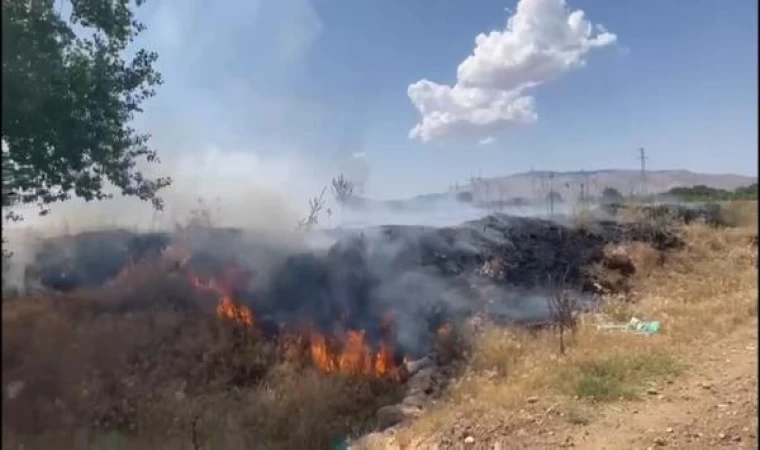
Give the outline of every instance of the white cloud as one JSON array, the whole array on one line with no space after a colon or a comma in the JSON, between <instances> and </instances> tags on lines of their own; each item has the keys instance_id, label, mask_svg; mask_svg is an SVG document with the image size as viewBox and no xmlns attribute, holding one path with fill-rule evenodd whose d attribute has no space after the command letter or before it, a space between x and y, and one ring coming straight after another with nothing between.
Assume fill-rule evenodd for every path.
<instances>
[{"instance_id":1,"label":"white cloud","mask_svg":"<svg viewBox=\"0 0 760 450\"><path fill-rule=\"evenodd\" d=\"M481 145L489 145L495 142L495 138L493 136L489 136L480 140L479 143Z\"/></svg>"},{"instance_id":2,"label":"white cloud","mask_svg":"<svg viewBox=\"0 0 760 450\"><path fill-rule=\"evenodd\" d=\"M592 25L581 10L571 11L564 0L520 0L513 15L508 18L506 29L476 36L474 52L460 64L457 70L457 81L453 86L443 85L423 79L408 86L408 96L421 115L421 121L409 132L409 137L425 142L440 138L456 136L482 136L515 124L531 124L537 120L534 97L524 95L525 91L557 78L569 71L584 66L591 50L613 44L618 38L600 25Z\"/></svg>"}]
</instances>

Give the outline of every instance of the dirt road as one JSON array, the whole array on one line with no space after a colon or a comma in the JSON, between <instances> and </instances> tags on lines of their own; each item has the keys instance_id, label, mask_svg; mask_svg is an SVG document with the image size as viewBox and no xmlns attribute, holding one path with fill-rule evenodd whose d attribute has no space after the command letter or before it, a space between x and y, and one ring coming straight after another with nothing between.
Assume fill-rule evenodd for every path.
<instances>
[{"instance_id":1,"label":"dirt road","mask_svg":"<svg viewBox=\"0 0 760 450\"><path fill-rule=\"evenodd\" d=\"M757 398L758 392L757 321L753 320L727 336L695 350L695 359L691 361L688 373L670 385L653 388L645 401L610 405L602 409L598 417L587 426L574 427L575 433L567 433L575 448L607 450L641 449L662 447L679 449L746 448L757 448Z\"/></svg>"}]
</instances>

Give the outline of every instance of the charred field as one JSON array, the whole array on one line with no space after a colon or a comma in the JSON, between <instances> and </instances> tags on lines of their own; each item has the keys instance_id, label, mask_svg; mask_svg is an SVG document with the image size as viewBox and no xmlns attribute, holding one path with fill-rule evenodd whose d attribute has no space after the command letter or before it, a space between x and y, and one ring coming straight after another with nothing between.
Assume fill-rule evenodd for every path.
<instances>
[{"instance_id":1,"label":"charred field","mask_svg":"<svg viewBox=\"0 0 760 450\"><path fill-rule=\"evenodd\" d=\"M644 221L595 220L583 226L568 226L555 221L497 214L453 227L387 226L331 232L319 237L320 244L287 251L233 229L196 228L167 233L138 233L125 230L103 230L41 241L33 262L25 269L25 294L3 302L3 444L24 444L24 448L208 448L331 448L343 438L357 436L401 422L435 399L468 358L467 339L474 319L538 328L555 322L549 300L559 288L579 298L578 309L594 309L600 292L623 292L635 270L629 260L605 251L610 245L639 241L663 253L684 245L674 230ZM592 267L603 267L615 277L597 278Z\"/></svg>"}]
</instances>

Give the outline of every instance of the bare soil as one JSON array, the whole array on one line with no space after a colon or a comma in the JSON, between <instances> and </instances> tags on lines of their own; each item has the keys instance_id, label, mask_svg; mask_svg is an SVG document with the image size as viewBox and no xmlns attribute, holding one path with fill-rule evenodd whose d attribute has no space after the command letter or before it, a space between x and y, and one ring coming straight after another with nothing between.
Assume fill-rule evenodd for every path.
<instances>
[{"instance_id":1,"label":"bare soil","mask_svg":"<svg viewBox=\"0 0 760 450\"><path fill-rule=\"evenodd\" d=\"M752 321L729 335L694 352L693 364L687 375L670 385L652 388L650 395L642 401L612 405L599 411L599 417L589 425L562 430L579 449L640 449L652 447L665 447L682 449L743 448L757 448L758 417L757 412L757 398L758 392L757 321Z\"/></svg>"},{"instance_id":2,"label":"bare soil","mask_svg":"<svg viewBox=\"0 0 760 450\"><path fill-rule=\"evenodd\" d=\"M574 448L594 450L617 450L658 448L697 449L727 448L732 449L757 448L758 417L757 348L758 343L757 320L752 319L726 336L694 348L685 362L688 366L684 375L649 387L645 396L636 400L597 404L576 400L570 406L551 403L539 397L527 398L524 407L515 411L511 418L491 421L487 419L472 424L463 417L453 428L424 441L398 442L391 438L385 448L414 449L541 449Z\"/></svg>"}]
</instances>

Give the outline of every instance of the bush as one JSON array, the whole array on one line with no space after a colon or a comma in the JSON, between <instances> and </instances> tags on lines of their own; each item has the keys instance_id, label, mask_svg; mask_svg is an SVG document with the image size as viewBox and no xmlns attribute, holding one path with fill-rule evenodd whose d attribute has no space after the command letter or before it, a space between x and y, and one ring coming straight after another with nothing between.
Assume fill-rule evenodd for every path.
<instances>
[{"instance_id":1,"label":"bush","mask_svg":"<svg viewBox=\"0 0 760 450\"><path fill-rule=\"evenodd\" d=\"M721 189L712 188L704 185L697 185L689 187L675 187L661 195L665 197L675 197L686 202L726 201L735 200L757 200L758 187L756 182L750 185L739 187L732 191Z\"/></svg>"},{"instance_id":2,"label":"bush","mask_svg":"<svg viewBox=\"0 0 760 450\"><path fill-rule=\"evenodd\" d=\"M621 203L624 199L623 195L616 189L609 187L605 187L602 193L601 200L603 204L614 204Z\"/></svg>"}]
</instances>

